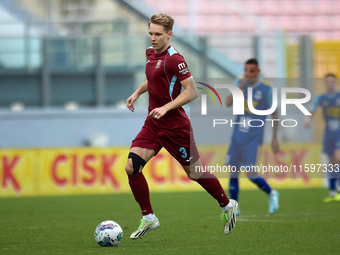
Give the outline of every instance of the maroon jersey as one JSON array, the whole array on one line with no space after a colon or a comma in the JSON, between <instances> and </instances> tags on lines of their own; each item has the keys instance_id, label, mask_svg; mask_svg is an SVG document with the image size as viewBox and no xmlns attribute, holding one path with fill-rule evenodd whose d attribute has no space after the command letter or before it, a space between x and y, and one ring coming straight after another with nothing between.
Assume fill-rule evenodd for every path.
<instances>
[{"instance_id":1,"label":"maroon jersey","mask_svg":"<svg viewBox=\"0 0 340 255\"><path fill-rule=\"evenodd\" d=\"M155 108L161 107L173 100L181 93L182 86L180 82L190 77L191 74L183 57L171 45L163 53L156 54L151 45L146 52L147 59L145 72L147 77L148 84L149 102L148 112L150 112ZM152 118L152 121L155 126L161 128L167 128L171 129L180 127L190 123L189 119L186 114L183 108L181 107L167 112L162 118L158 119Z\"/></svg>"}]
</instances>

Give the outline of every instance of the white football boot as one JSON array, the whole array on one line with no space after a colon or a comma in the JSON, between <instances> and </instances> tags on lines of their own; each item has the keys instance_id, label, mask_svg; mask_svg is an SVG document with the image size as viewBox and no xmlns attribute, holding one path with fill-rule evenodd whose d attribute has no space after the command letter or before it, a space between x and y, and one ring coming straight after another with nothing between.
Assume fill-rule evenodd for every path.
<instances>
[{"instance_id":1,"label":"white football boot","mask_svg":"<svg viewBox=\"0 0 340 255\"><path fill-rule=\"evenodd\" d=\"M279 194L276 190L272 190L268 197L269 211L270 215L271 214L275 213L278 210L279 206Z\"/></svg>"},{"instance_id":2,"label":"white football boot","mask_svg":"<svg viewBox=\"0 0 340 255\"><path fill-rule=\"evenodd\" d=\"M231 202L232 206L229 210L225 211L221 216L221 220L225 221L224 222L224 233L227 235L232 232L232 230L236 225L236 212L238 207L238 203L236 200L230 199L229 201Z\"/></svg>"},{"instance_id":3,"label":"white football boot","mask_svg":"<svg viewBox=\"0 0 340 255\"><path fill-rule=\"evenodd\" d=\"M143 218L140 222L139 226L137 230L131 234L130 238L136 240L139 238L141 238L150 231L152 230L156 230L154 229L159 228L160 224L158 219L155 215L154 217L155 217L153 221L143 220Z\"/></svg>"}]
</instances>

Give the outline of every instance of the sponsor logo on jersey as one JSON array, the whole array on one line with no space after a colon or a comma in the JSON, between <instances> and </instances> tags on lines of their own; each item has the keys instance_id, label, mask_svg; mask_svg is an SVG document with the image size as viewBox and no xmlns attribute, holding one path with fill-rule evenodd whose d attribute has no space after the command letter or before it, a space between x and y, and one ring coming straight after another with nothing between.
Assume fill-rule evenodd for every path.
<instances>
[{"instance_id":1,"label":"sponsor logo on jersey","mask_svg":"<svg viewBox=\"0 0 340 255\"><path fill-rule=\"evenodd\" d=\"M179 64L178 65L179 70L181 70L185 68L186 66L184 62L183 62Z\"/></svg>"},{"instance_id":2,"label":"sponsor logo on jersey","mask_svg":"<svg viewBox=\"0 0 340 255\"><path fill-rule=\"evenodd\" d=\"M181 62L183 63L178 64L179 72L180 74L184 75L189 72L188 68L185 63L186 62Z\"/></svg>"}]
</instances>

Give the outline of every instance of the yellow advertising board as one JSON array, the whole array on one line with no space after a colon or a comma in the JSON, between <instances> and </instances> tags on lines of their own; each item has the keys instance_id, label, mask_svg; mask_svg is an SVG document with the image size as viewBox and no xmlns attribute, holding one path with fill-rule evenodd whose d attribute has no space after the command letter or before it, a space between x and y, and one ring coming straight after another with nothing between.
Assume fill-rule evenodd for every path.
<instances>
[{"instance_id":1,"label":"yellow advertising board","mask_svg":"<svg viewBox=\"0 0 340 255\"><path fill-rule=\"evenodd\" d=\"M318 167L317 164L321 164L321 145L317 144L309 144L282 144L280 147L280 152L275 155L273 155L270 145L265 145L258 149L258 158L257 166L260 171L259 175L260 175L267 179L268 183L275 188L291 188L314 187L321 187L323 175L322 168L316 170L312 173L307 171L305 164L307 164ZM217 169L217 166L223 166L224 160L227 150L226 146L205 146L199 148L201 157L202 165L213 166ZM247 179L246 171L242 171L239 176L242 189L247 189L256 188L256 186ZM224 172L219 172L215 171L214 173L220 180L223 186L227 189L229 181L229 169Z\"/></svg>"},{"instance_id":2,"label":"yellow advertising board","mask_svg":"<svg viewBox=\"0 0 340 255\"><path fill-rule=\"evenodd\" d=\"M22 195L25 196L36 195L37 193L36 185L37 181L37 160L38 151L34 150L0 150L0 186L1 184L0 195L1 197L12 196L18 196Z\"/></svg>"},{"instance_id":3,"label":"yellow advertising board","mask_svg":"<svg viewBox=\"0 0 340 255\"><path fill-rule=\"evenodd\" d=\"M130 148L76 148L9 150L0 150L0 197L17 196L52 195L123 193L130 192L127 176L125 172L125 166L129 149ZM295 166L288 172L281 171L263 174L274 188L320 187L322 183L321 179L314 177L322 177L322 172L312 175L297 168L306 164L320 164L321 146L317 144L283 144L279 153L274 156L269 145L263 146L259 155L258 166ZM151 192L180 191L186 191L203 190L200 186L188 178L177 161L165 150L161 150L145 167L143 171L148 183ZM215 146L203 146L199 147L202 165L209 166L223 165L228 146L219 145ZM223 187L228 189L229 175L214 173L219 177ZM257 188L246 178L240 178L242 189ZM241 173L239 177L246 177L245 173Z\"/></svg>"},{"instance_id":4,"label":"yellow advertising board","mask_svg":"<svg viewBox=\"0 0 340 255\"><path fill-rule=\"evenodd\" d=\"M339 77L340 73L340 42L338 41L326 41L322 42L315 42L314 45L314 77L317 78L322 78L328 73L333 73Z\"/></svg>"},{"instance_id":5,"label":"yellow advertising board","mask_svg":"<svg viewBox=\"0 0 340 255\"><path fill-rule=\"evenodd\" d=\"M320 144L307 144L282 144L280 147L280 151L274 156L269 145L263 146L261 155L257 164L267 166L281 166L279 171L266 172L262 175L268 179L271 185L276 188L285 188L308 187L322 187L322 179L324 176L324 166L321 157L322 148Z\"/></svg>"},{"instance_id":6,"label":"yellow advertising board","mask_svg":"<svg viewBox=\"0 0 340 255\"><path fill-rule=\"evenodd\" d=\"M39 195L74 194L87 194L114 193L125 192L129 190L125 168L126 161L129 150L128 148L96 149L90 148L79 148L75 149L54 149L42 150L39 159L39 180L38 187Z\"/></svg>"}]
</instances>

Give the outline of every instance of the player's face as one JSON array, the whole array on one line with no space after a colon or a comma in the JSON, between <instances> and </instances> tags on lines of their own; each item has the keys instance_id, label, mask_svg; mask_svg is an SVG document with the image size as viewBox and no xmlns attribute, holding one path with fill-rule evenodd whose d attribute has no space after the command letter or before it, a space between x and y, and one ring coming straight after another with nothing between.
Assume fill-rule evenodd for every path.
<instances>
[{"instance_id":1,"label":"player's face","mask_svg":"<svg viewBox=\"0 0 340 255\"><path fill-rule=\"evenodd\" d=\"M149 37L153 48L155 52L156 53L160 53L164 51L169 45L169 41L172 35L172 32L170 31L166 32L163 25L159 25L157 24L151 23L149 27Z\"/></svg>"},{"instance_id":2,"label":"player's face","mask_svg":"<svg viewBox=\"0 0 340 255\"><path fill-rule=\"evenodd\" d=\"M244 78L248 79L248 83L250 83L250 84L257 81L258 75L260 73L260 69L254 64L246 64L244 70Z\"/></svg>"},{"instance_id":3,"label":"player's face","mask_svg":"<svg viewBox=\"0 0 340 255\"><path fill-rule=\"evenodd\" d=\"M260 69L254 64L246 64L244 70L244 77L247 78L257 78L260 71Z\"/></svg>"},{"instance_id":4,"label":"player's face","mask_svg":"<svg viewBox=\"0 0 340 255\"><path fill-rule=\"evenodd\" d=\"M326 77L325 80L325 84L328 92L333 93L336 89L336 79L334 77L330 76L328 77Z\"/></svg>"}]
</instances>

